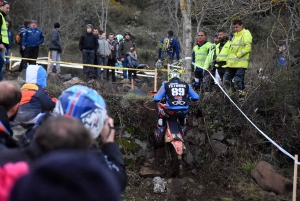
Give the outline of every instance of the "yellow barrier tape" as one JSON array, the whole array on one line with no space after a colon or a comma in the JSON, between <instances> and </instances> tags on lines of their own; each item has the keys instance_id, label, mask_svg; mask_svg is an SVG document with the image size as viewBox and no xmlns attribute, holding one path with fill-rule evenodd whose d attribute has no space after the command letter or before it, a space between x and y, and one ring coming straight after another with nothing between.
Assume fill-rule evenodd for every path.
<instances>
[{"instance_id":1,"label":"yellow barrier tape","mask_svg":"<svg viewBox=\"0 0 300 201\"><path fill-rule=\"evenodd\" d=\"M109 66L104 66L92 64L73 63L69 62L64 62L60 61L60 62L48 60L40 59L25 58L19 57L9 56L5 56L5 58L16 59L26 60L33 61L37 61L49 63L64 64L75 65L79 66L92 67L98 68L111 69L127 70L131 70L145 72L155 72L155 70L140 69L132 68L117 67ZM167 72L167 69L157 69L157 71L166 72Z\"/></svg>"}]
</instances>

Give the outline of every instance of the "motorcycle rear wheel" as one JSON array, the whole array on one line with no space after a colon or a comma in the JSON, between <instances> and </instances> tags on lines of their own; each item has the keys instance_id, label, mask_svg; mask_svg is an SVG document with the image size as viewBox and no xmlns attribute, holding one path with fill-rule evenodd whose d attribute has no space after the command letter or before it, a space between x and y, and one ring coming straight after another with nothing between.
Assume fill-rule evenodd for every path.
<instances>
[{"instance_id":1,"label":"motorcycle rear wheel","mask_svg":"<svg viewBox=\"0 0 300 201\"><path fill-rule=\"evenodd\" d=\"M172 144L168 144L168 146L166 146L167 161L168 161L167 163L170 169L170 173L171 177L177 177L179 175L180 171L180 161L178 157L178 155L173 145Z\"/></svg>"}]
</instances>

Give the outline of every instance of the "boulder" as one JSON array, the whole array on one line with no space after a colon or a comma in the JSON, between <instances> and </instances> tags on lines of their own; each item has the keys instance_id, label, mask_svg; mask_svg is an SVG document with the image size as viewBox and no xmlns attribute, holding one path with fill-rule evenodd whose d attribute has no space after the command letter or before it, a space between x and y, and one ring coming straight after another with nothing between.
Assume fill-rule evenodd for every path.
<instances>
[{"instance_id":1,"label":"boulder","mask_svg":"<svg viewBox=\"0 0 300 201\"><path fill-rule=\"evenodd\" d=\"M79 84L85 85L85 82L84 82L77 77L75 77L70 80L63 83L63 84L66 88L74 85Z\"/></svg>"},{"instance_id":2,"label":"boulder","mask_svg":"<svg viewBox=\"0 0 300 201\"><path fill-rule=\"evenodd\" d=\"M217 133L216 131L210 139L213 140L223 141L225 139L226 135L224 132L222 127L220 127L219 129L218 127Z\"/></svg>"},{"instance_id":3,"label":"boulder","mask_svg":"<svg viewBox=\"0 0 300 201\"><path fill-rule=\"evenodd\" d=\"M148 177L152 178L156 177L160 177L164 175L164 172L158 171L159 170L154 170L149 167L143 166L140 170L139 175L142 177Z\"/></svg>"},{"instance_id":4,"label":"boulder","mask_svg":"<svg viewBox=\"0 0 300 201\"><path fill-rule=\"evenodd\" d=\"M139 96L147 96L145 92L142 90L135 87L135 88L129 91L130 94L133 94Z\"/></svg>"},{"instance_id":5,"label":"boulder","mask_svg":"<svg viewBox=\"0 0 300 201\"><path fill-rule=\"evenodd\" d=\"M154 193L165 193L166 191L166 182L160 177L154 177L153 180L154 189Z\"/></svg>"},{"instance_id":6,"label":"boulder","mask_svg":"<svg viewBox=\"0 0 300 201\"><path fill-rule=\"evenodd\" d=\"M129 79L124 79L120 81L122 82L120 83L126 84L130 84L131 83Z\"/></svg>"},{"instance_id":7,"label":"boulder","mask_svg":"<svg viewBox=\"0 0 300 201\"><path fill-rule=\"evenodd\" d=\"M214 152L217 156L222 155L226 155L228 151L227 150L227 145L224 144L219 141L216 140L212 140L211 142L213 149Z\"/></svg>"},{"instance_id":8,"label":"boulder","mask_svg":"<svg viewBox=\"0 0 300 201\"><path fill-rule=\"evenodd\" d=\"M60 78L65 81L71 80L72 79L72 75L70 74L62 74L64 75L60 75Z\"/></svg>"},{"instance_id":9,"label":"boulder","mask_svg":"<svg viewBox=\"0 0 300 201\"><path fill-rule=\"evenodd\" d=\"M282 194L287 193L292 191L293 187L293 183L288 179L277 173L274 167L270 164L264 161L260 161L251 172L251 174L254 179L261 188L267 191L273 192L277 194Z\"/></svg>"},{"instance_id":10,"label":"boulder","mask_svg":"<svg viewBox=\"0 0 300 201\"><path fill-rule=\"evenodd\" d=\"M183 197L184 190L183 185L184 181L183 183L182 179L174 178L167 180L167 194L170 195L174 195L172 196L176 195L180 197Z\"/></svg>"}]
</instances>

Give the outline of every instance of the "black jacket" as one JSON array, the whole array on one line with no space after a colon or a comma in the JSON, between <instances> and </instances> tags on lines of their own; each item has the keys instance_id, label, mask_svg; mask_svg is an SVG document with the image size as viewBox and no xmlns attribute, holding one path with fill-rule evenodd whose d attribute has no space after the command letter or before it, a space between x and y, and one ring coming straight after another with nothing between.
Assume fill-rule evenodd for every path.
<instances>
[{"instance_id":1,"label":"black jacket","mask_svg":"<svg viewBox=\"0 0 300 201\"><path fill-rule=\"evenodd\" d=\"M12 138L13 133L10 127L9 123L9 119L5 110L1 105L0 108L0 151L2 151L8 148L14 148L18 147L18 145L16 141Z\"/></svg>"},{"instance_id":2,"label":"black jacket","mask_svg":"<svg viewBox=\"0 0 300 201\"><path fill-rule=\"evenodd\" d=\"M121 191L124 191L127 183L127 176L123 159L119 148L116 143L107 143L102 146L102 150L94 149L89 152L92 154L96 154L99 158L99 160L103 161L109 168L114 174L120 186L119 187ZM31 165L40 158L46 154L39 146L34 139L28 147L22 148L8 149L0 152L0 167L9 162L16 163L14 162L24 161Z\"/></svg>"},{"instance_id":3,"label":"black jacket","mask_svg":"<svg viewBox=\"0 0 300 201\"><path fill-rule=\"evenodd\" d=\"M97 51L99 46L97 37L92 33L86 33L82 35L80 39L79 46L80 51L82 51L84 49L88 49Z\"/></svg>"}]
</instances>

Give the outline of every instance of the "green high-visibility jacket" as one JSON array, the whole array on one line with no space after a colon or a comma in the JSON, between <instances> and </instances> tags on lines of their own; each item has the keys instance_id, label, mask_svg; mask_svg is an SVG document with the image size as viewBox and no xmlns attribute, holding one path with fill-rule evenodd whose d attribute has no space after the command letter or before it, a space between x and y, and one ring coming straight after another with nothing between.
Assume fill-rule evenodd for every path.
<instances>
[{"instance_id":1,"label":"green high-visibility jacket","mask_svg":"<svg viewBox=\"0 0 300 201\"><path fill-rule=\"evenodd\" d=\"M209 52L209 49L212 44L213 43L207 42L199 48L199 46L198 45L194 46L193 50L195 54L195 63L201 66L202 67L204 67L205 61L207 56ZM195 64L194 69L195 71L197 67L197 66Z\"/></svg>"},{"instance_id":2,"label":"green high-visibility jacket","mask_svg":"<svg viewBox=\"0 0 300 201\"><path fill-rule=\"evenodd\" d=\"M216 62L217 62L215 66L218 67L219 67L218 62L222 62L222 61L226 62L229 52L230 48L230 41L228 40L223 46L220 52L220 44L219 42L216 46ZM222 65L222 68L226 68L228 66L226 65Z\"/></svg>"},{"instance_id":3,"label":"green high-visibility jacket","mask_svg":"<svg viewBox=\"0 0 300 201\"><path fill-rule=\"evenodd\" d=\"M250 53L252 49L252 36L249 30L243 29L239 32L235 33L233 38L231 42L231 44L228 55L226 65L230 68L245 68L247 69L249 65Z\"/></svg>"},{"instance_id":4,"label":"green high-visibility jacket","mask_svg":"<svg viewBox=\"0 0 300 201\"><path fill-rule=\"evenodd\" d=\"M211 66L210 65L213 61L214 57L216 53L216 45L214 44L212 44L209 49L209 52L207 56L204 64L204 68L207 69Z\"/></svg>"}]
</instances>

